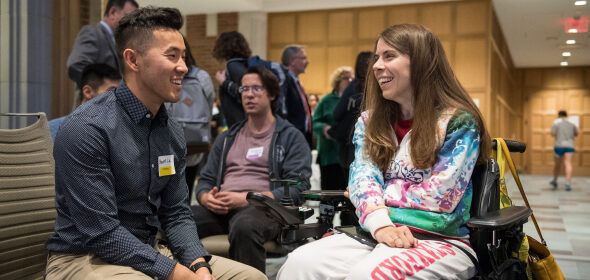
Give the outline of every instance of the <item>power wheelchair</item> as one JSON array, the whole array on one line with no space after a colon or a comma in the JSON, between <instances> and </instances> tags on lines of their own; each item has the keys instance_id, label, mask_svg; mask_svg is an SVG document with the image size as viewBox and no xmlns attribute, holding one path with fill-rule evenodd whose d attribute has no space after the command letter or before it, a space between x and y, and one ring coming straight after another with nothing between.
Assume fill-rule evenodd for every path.
<instances>
[{"instance_id":1,"label":"power wheelchair","mask_svg":"<svg viewBox=\"0 0 590 280\"><path fill-rule=\"evenodd\" d=\"M467 224L470 229L470 242L477 255L478 260L474 262L479 274L473 279L527 279L525 271L525 265L518 260L517 253L523 237L523 224L527 222L532 210L524 206L516 206L500 209L499 168L495 160L490 158L483 164L477 165L471 178L474 189L471 210L471 218ZM247 199L251 205L266 212L268 216L278 221L283 227L277 242L290 250L309 241L311 238L318 239L332 228L332 221L337 211L354 211L354 208L342 191L307 191L302 193L303 199L319 201L319 217L316 223L307 223L303 222L313 214L313 209L294 206L289 198L282 199L280 203L261 194L252 192L248 193ZM510 151L523 153L526 149L526 144L517 141L505 140ZM291 185L297 183L292 181L283 181L286 195ZM494 150L497 144L493 142Z\"/></svg>"}]
</instances>

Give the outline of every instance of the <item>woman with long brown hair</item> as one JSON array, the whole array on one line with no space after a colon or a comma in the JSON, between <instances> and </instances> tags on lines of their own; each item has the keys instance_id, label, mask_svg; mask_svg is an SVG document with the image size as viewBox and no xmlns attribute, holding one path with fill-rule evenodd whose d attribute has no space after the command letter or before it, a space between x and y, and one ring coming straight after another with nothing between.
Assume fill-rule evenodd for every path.
<instances>
[{"instance_id":1,"label":"woman with long brown hair","mask_svg":"<svg viewBox=\"0 0 590 280\"><path fill-rule=\"evenodd\" d=\"M403 24L389 27L380 34L376 43L374 62L371 69L373 74L368 77L363 107L364 111L356 124L353 140L355 147L355 159L351 166L349 183L350 197L364 231L378 243L375 247L364 244L345 234L337 234L298 248L289 257L279 273L279 279L468 279L476 274L475 266L471 258L476 255L469 245L467 224L473 191L470 178L476 163L485 159L489 153L490 141L480 112L453 73L440 41L431 31L420 25Z\"/></svg>"}]
</instances>

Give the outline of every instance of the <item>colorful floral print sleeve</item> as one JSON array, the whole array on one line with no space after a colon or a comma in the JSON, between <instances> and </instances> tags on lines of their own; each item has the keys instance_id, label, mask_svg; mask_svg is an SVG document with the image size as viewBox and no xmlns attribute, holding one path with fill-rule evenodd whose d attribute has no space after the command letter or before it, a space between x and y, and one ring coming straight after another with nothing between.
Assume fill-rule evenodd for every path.
<instances>
[{"instance_id":1,"label":"colorful floral print sleeve","mask_svg":"<svg viewBox=\"0 0 590 280\"><path fill-rule=\"evenodd\" d=\"M356 209L361 225L373 235L377 229L390 225L403 225L451 237L468 238L466 223L470 216L469 212L472 198L472 185L470 179L479 154L479 131L476 119L469 113L451 110L440 117L438 123L439 139L444 139L441 144L435 165L428 169L419 169L414 167L410 158L411 131L403 138L388 170L384 173L363 153L365 124L368 120L366 112L362 114L356 125L353 140L355 147L355 161L351 164L349 182L350 198Z\"/></svg>"}]
</instances>

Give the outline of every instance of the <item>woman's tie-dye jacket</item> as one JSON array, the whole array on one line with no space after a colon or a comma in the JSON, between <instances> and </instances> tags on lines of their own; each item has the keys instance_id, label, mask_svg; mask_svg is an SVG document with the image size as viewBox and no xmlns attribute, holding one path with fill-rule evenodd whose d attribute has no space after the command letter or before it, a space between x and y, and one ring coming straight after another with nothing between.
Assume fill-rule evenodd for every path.
<instances>
[{"instance_id":1,"label":"woman's tie-dye jacket","mask_svg":"<svg viewBox=\"0 0 590 280\"><path fill-rule=\"evenodd\" d=\"M438 119L439 139L444 139L440 147L435 164L430 169L419 169L414 167L410 158L411 131L403 138L388 170L384 173L363 153L364 145L365 123L369 120L366 111L360 116L355 127L353 142L355 146L355 159L350 168L349 188L351 200L355 207L361 225L374 236L376 230L387 225L404 225L417 229L451 237L468 238L466 223L470 216L470 209L473 189L470 179L478 157L480 136L476 119L471 114L461 111L449 110Z\"/></svg>"}]
</instances>

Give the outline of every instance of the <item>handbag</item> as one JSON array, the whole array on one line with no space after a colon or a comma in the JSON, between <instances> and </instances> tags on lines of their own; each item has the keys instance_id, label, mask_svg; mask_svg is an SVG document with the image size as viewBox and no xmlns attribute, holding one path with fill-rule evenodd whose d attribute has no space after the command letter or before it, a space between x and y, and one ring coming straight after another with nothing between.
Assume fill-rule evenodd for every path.
<instances>
[{"instance_id":1,"label":"handbag","mask_svg":"<svg viewBox=\"0 0 590 280\"><path fill-rule=\"evenodd\" d=\"M541 280L548 279L556 280L565 279L561 270L548 248L534 214L531 215L534 225L541 241L538 241L532 237L527 235L523 242L528 249L527 263L532 275L532 279L537 279ZM531 208L523 188L519 177L507 146L503 138L495 138L498 146L497 154L502 154L503 158L508 165L514 179L518 187L520 193L527 208ZM521 251L518 255L522 255Z\"/></svg>"}]
</instances>

